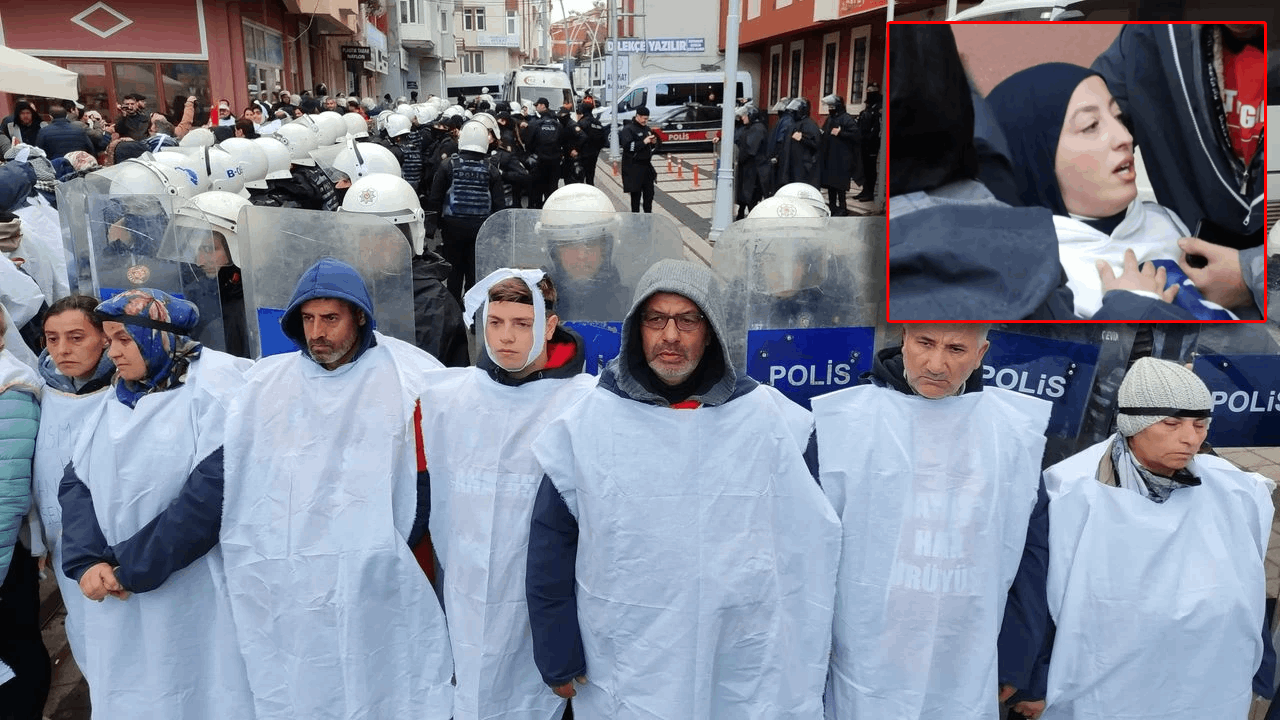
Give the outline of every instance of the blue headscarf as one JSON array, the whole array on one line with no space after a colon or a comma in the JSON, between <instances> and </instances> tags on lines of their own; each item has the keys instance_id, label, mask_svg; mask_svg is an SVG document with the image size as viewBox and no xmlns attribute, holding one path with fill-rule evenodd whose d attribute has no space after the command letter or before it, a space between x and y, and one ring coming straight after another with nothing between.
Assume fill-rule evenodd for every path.
<instances>
[{"instance_id":1,"label":"blue headscarf","mask_svg":"<svg viewBox=\"0 0 1280 720\"><path fill-rule=\"evenodd\" d=\"M115 382L117 398L132 409L144 395L179 387L185 382L187 369L191 361L199 357L203 346L187 337L199 321L199 312L194 304L155 289L139 288L122 292L99 304L95 312L104 321L120 322L138 347L147 369L146 376L138 381L126 381L117 374Z\"/></svg>"},{"instance_id":2,"label":"blue headscarf","mask_svg":"<svg viewBox=\"0 0 1280 720\"><path fill-rule=\"evenodd\" d=\"M994 88L985 99L1007 138L1014 173L1017 177L1021 199L1024 205L1049 208L1055 215L1065 216L1069 214L1061 195L1055 171L1056 153L1070 98L1081 82L1098 73L1086 68L1066 63L1046 63L1028 68L1012 75Z\"/></svg>"}]
</instances>

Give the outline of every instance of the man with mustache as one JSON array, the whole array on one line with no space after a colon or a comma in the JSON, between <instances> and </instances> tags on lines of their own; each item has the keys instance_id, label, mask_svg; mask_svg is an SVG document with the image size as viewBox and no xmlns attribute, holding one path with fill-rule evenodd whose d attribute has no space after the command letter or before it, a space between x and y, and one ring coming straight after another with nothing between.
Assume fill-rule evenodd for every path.
<instances>
[{"instance_id":1,"label":"man with mustache","mask_svg":"<svg viewBox=\"0 0 1280 720\"><path fill-rule=\"evenodd\" d=\"M832 661L826 701L828 717L844 720L999 720L1001 703L1031 686L1031 674L1046 631L1047 498L1039 481L1050 402L982 384L982 359L989 345L984 324L907 324L900 347L887 347L876 355L869 383L814 398L815 438L821 484L844 526L836 601Z\"/></svg>"},{"instance_id":2,"label":"man with mustache","mask_svg":"<svg viewBox=\"0 0 1280 720\"><path fill-rule=\"evenodd\" d=\"M417 428L426 372L444 366L414 346L376 331L375 308L365 281L353 267L327 256L303 272L280 322L284 333L300 350L261 358L244 376L244 385L227 405L220 473L194 472L169 508L129 540L132 571L161 582L219 545L222 552L215 569L226 592L258 719L380 717L446 720L453 715L452 656L442 606L411 550L427 533L429 483L421 435Z\"/></svg>"},{"instance_id":3,"label":"man with mustache","mask_svg":"<svg viewBox=\"0 0 1280 720\"><path fill-rule=\"evenodd\" d=\"M526 582L535 660L544 681L561 697L573 697L575 718L616 720L767 716L773 719L817 720L822 717L822 690L827 670L840 528L803 458L812 416L771 387L759 385L734 367L725 339L725 311L716 279L705 266L665 258L650 268L640 280L623 326L621 352L604 371L597 386L544 430L532 447L545 475L536 494L530 532Z\"/></svg>"}]
</instances>

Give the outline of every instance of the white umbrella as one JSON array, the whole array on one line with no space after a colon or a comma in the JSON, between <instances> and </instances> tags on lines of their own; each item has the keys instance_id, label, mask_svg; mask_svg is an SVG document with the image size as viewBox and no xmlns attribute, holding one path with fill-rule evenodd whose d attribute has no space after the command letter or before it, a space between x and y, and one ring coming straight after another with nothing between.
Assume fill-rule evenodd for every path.
<instances>
[{"instance_id":1,"label":"white umbrella","mask_svg":"<svg viewBox=\"0 0 1280 720\"><path fill-rule=\"evenodd\" d=\"M0 45L0 92L7 92L21 95L76 100L78 96L78 74L7 47Z\"/></svg>"}]
</instances>

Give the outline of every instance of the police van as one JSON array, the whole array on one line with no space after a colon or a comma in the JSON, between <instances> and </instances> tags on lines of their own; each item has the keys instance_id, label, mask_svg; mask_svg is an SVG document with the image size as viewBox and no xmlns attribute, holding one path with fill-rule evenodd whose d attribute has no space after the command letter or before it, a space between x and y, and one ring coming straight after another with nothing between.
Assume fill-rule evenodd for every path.
<instances>
[{"instance_id":1,"label":"police van","mask_svg":"<svg viewBox=\"0 0 1280 720\"><path fill-rule=\"evenodd\" d=\"M690 104L713 105L723 102L724 73L708 72L654 74L643 76L630 84L619 96L619 100L613 109L603 107L596 110L597 117L603 122L611 122L615 111L620 121L634 117L636 107L647 106L652 117L663 116ZM735 98L753 97L753 80L750 72L738 71Z\"/></svg>"},{"instance_id":2,"label":"police van","mask_svg":"<svg viewBox=\"0 0 1280 720\"><path fill-rule=\"evenodd\" d=\"M563 70L555 67L535 65L525 65L518 69L512 71L505 76L502 90L503 100L522 103L526 100L534 103L540 98L546 98L551 104L551 109L557 109L565 102L576 104L570 78Z\"/></svg>"}]
</instances>

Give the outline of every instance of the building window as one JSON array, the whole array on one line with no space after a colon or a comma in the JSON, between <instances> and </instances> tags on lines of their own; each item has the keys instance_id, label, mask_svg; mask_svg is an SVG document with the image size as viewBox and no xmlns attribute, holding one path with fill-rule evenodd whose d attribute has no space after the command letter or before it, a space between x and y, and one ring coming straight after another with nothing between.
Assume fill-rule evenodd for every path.
<instances>
[{"instance_id":1,"label":"building window","mask_svg":"<svg viewBox=\"0 0 1280 720\"><path fill-rule=\"evenodd\" d=\"M486 26L485 12L484 8L467 8L463 10L464 30L486 31Z\"/></svg>"},{"instance_id":2,"label":"building window","mask_svg":"<svg viewBox=\"0 0 1280 720\"><path fill-rule=\"evenodd\" d=\"M870 29L868 25L854 29L852 39L849 65L848 98L848 105L863 105L868 70L867 66Z\"/></svg>"},{"instance_id":3,"label":"building window","mask_svg":"<svg viewBox=\"0 0 1280 720\"><path fill-rule=\"evenodd\" d=\"M753 19L759 17L761 12L761 0L744 0L745 7L744 12L746 19Z\"/></svg>"},{"instance_id":4,"label":"building window","mask_svg":"<svg viewBox=\"0 0 1280 720\"><path fill-rule=\"evenodd\" d=\"M400 0L400 23L420 23L422 16L420 12L420 0Z\"/></svg>"},{"instance_id":5,"label":"building window","mask_svg":"<svg viewBox=\"0 0 1280 720\"><path fill-rule=\"evenodd\" d=\"M265 27L246 21L242 21L245 50L246 71L248 83L259 91L263 90L272 91L283 84L284 54L284 47L282 35Z\"/></svg>"},{"instance_id":6,"label":"building window","mask_svg":"<svg viewBox=\"0 0 1280 720\"><path fill-rule=\"evenodd\" d=\"M779 44L770 48L769 73L769 86L767 96L769 107L777 103L780 98L781 76L781 67L782 49Z\"/></svg>"},{"instance_id":7,"label":"building window","mask_svg":"<svg viewBox=\"0 0 1280 720\"><path fill-rule=\"evenodd\" d=\"M824 35L823 42L823 53L820 97L826 97L836 92L836 77L838 69L838 51L840 34L837 32ZM826 105L820 103L820 112L824 113L828 111Z\"/></svg>"},{"instance_id":8,"label":"building window","mask_svg":"<svg viewBox=\"0 0 1280 720\"><path fill-rule=\"evenodd\" d=\"M517 15L515 11L508 11L506 19L506 34L510 36L517 34Z\"/></svg>"},{"instance_id":9,"label":"building window","mask_svg":"<svg viewBox=\"0 0 1280 720\"><path fill-rule=\"evenodd\" d=\"M780 9L791 5L792 0L775 0L774 5L775 9Z\"/></svg>"},{"instance_id":10,"label":"building window","mask_svg":"<svg viewBox=\"0 0 1280 720\"><path fill-rule=\"evenodd\" d=\"M484 73L483 51L471 51L460 53L460 57L463 73Z\"/></svg>"},{"instance_id":11,"label":"building window","mask_svg":"<svg viewBox=\"0 0 1280 720\"><path fill-rule=\"evenodd\" d=\"M446 33L451 31L449 23L449 12L442 10L440 13L440 31Z\"/></svg>"},{"instance_id":12,"label":"building window","mask_svg":"<svg viewBox=\"0 0 1280 720\"><path fill-rule=\"evenodd\" d=\"M803 65L803 41L796 41L791 44L790 56L789 79L789 97L796 98L801 96L801 88Z\"/></svg>"}]
</instances>

